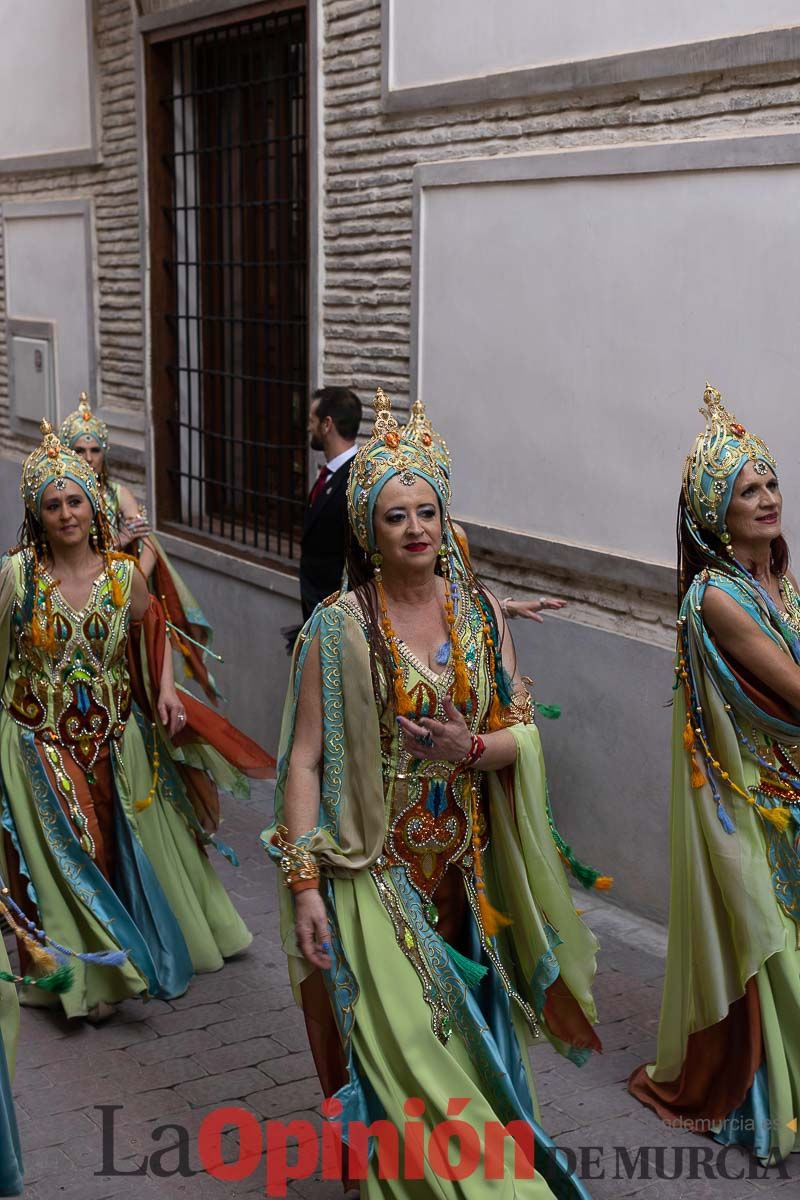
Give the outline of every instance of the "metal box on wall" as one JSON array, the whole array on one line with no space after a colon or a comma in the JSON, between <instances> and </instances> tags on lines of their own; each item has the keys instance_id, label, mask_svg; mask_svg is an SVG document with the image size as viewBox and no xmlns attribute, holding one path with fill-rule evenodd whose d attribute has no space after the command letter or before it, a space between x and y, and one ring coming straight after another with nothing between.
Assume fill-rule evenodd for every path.
<instances>
[{"instance_id":1,"label":"metal box on wall","mask_svg":"<svg viewBox=\"0 0 800 1200\"><path fill-rule=\"evenodd\" d=\"M53 424L57 425L57 408L54 361L54 325L49 321L26 321L11 319L8 324L8 339L10 363L10 404L12 417L30 432L44 417Z\"/></svg>"}]
</instances>

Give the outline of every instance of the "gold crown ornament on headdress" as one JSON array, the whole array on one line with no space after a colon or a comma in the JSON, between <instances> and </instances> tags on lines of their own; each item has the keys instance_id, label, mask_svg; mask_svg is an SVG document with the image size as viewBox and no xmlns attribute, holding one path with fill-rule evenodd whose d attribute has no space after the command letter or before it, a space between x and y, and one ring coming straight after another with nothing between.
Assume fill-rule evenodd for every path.
<instances>
[{"instance_id":1,"label":"gold crown ornament on headdress","mask_svg":"<svg viewBox=\"0 0 800 1200\"><path fill-rule=\"evenodd\" d=\"M68 479L82 488L96 512L99 501L99 491L97 479L90 465L61 442L48 421L44 419L41 423L42 442L26 459L23 466L20 487L20 494L26 508L38 518L43 492L53 482L58 490L63 490Z\"/></svg>"},{"instance_id":2,"label":"gold crown ornament on headdress","mask_svg":"<svg viewBox=\"0 0 800 1200\"><path fill-rule=\"evenodd\" d=\"M430 451L442 472L449 480L451 473L451 456L445 440L434 428L430 419L427 414L424 402L418 398L412 405L410 418L403 431L403 437Z\"/></svg>"},{"instance_id":3,"label":"gold crown ornament on headdress","mask_svg":"<svg viewBox=\"0 0 800 1200\"><path fill-rule=\"evenodd\" d=\"M72 449L80 439L87 436L94 438L104 452L108 449L109 436L107 424L92 412L87 393L84 391L80 393L78 408L69 414L62 423L59 431L60 441Z\"/></svg>"},{"instance_id":4,"label":"gold crown ornament on headdress","mask_svg":"<svg viewBox=\"0 0 800 1200\"><path fill-rule=\"evenodd\" d=\"M758 473L764 475L770 470L777 474L775 459L764 442L746 429L724 405L719 391L707 382L700 411L707 420L706 428L697 438L685 464L683 482L684 496L695 517L704 528L727 540L728 536L725 526L725 517L737 476L747 461L753 462Z\"/></svg>"},{"instance_id":5,"label":"gold crown ornament on headdress","mask_svg":"<svg viewBox=\"0 0 800 1200\"><path fill-rule=\"evenodd\" d=\"M366 443L360 447L353 460L348 481L348 510L352 528L361 547L369 553L375 550L372 521L375 502L383 486L391 477L398 476L406 486L412 486L417 478L423 478L432 486L438 497L444 518L450 498L449 480L441 470L431 449L408 438L391 411L391 400L379 386L374 399L375 421L372 435Z\"/></svg>"}]
</instances>

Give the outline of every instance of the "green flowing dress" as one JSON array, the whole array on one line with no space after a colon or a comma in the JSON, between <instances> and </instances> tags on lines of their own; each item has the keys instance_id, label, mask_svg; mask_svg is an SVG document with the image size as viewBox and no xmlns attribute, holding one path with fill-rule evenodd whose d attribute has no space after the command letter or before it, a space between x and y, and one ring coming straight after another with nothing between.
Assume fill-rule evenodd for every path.
<instances>
[{"instance_id":1,"label":"green flowing dress","mask_svg":"<svg viewBox=\"0 0 800 1200\"><path fill-rule=\"evenodd\" d=\"M800 715L717 647L703 619L702 600L708 586L727 593L786 656L800 664L800 603L788 578L783 586L788 618L751 576L704 570L688 590L680 613L674 699L672 790L670 816L671 878L668 955L655 1063L636 1069L630 1080L631 1092L668 1122L749 1148L761 1161L773 1163L800 1149L797 1120L800 1108Z\"/></svg>"},{"instance_id":2,"label":"green flowing dress","mask_svg":"<svg viewBox=\"0 0 800 1200\"><path fill-rule=\"evenodd\" d=\"M210 751L177 750L160 727L150 726L133 703L126 655L133 562L116 559L111 566L124 599L122 607L115 606L109 574L101 572L82 611L71 608L54 581L42 571L33 604L51 607L56 644L52 653L32 644L25 605L31 593L32 563L28 550L5 559L0 570L0 651L3 681L0 714L0 824L0 874L17 882L15 899L58 945L76 949L74 986L58 998L69 1017L84 1015L99 1003L144 994L166 998L184 993L194 972L215 971L250 942L252 937L231 903L206 854L202 834L177 770L177 763L194 755L198 766L212 765L229 789L238 775ZM24 1003L54 1003L52 995L32 988L22 992ZM161 762L153 761L156 738Z\"/></svg>"},{"instance_id":3,"label":"green flowing dress","mask_svg":"<svg viewBox=\"0 0 800 1200\"><path fill-rule=\"evenodd\" d=\"M572 1176L541 1127L527 1048L536 1037L545 1037L580 1065L599 1044L591 1026L597 1018L591 992L597 943L576 913L550 826L541 745L527 705L509 727L517 745L516 764L502 773L466 772L454 776L452 763L414 762L403 749L385 680L371 672L367 630L352 594L318 609L298 641L285 712L277 789L276 822L280 824L300 686L309 645L319 643L323 685L324 744L319 825L301 840L318 857L332 932L333 969L323 974L327 998L322 1010L311 1001L315 974L295 945L292 896L281 887L281 926L292 982L304 1007L318 1066L325 1056L313 1043L313 1029L325 1029L326 1006L341 1050L342 1072L320 1069L324 1090L343 1105L344 1138L356 1155L362 1127L382 1118L399 1131L408 1122L408 1100L422 1101L425 1139L452 1113L453 1100L467 1101L461 1115L483 1147L486 1126L520 1120L536 1132L536 1178L516 1177L512 1149L506 1145L504 1178L487 1180L481 1167L462 1180L445 1179L426 1161L424 1178L380 1179L378 1150L368 1159L362 1197L427 1198L586 1197L585 1188ZM490 696L490 659L482 610L465 587L459 590L457 627L473 689L466 716L472 731L485 729ZM452 664L436 675L399 642L404 681L418 715L443 716L443 704L454 686ZM487 935L478 901L476 866L481 866L490 902L513 922L494 936ZM263 836L265 847L277 857L270 829ZM473 835L476 795L478 842Z\"/></svg>"}]
</instances>

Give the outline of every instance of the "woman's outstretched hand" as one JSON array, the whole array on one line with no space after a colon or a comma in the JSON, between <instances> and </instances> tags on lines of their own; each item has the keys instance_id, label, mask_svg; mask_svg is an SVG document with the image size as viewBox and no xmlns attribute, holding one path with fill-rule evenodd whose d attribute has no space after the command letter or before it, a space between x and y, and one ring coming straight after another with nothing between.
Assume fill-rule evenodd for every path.
<instances>
[{"instance_id":1,"label":"woman's outstretched hand","mask_svg":"<svg viewBox=\"0 0 800 1200\"><path fill-rule=\"evenodd\" d=\"M405 748L415 759L445 761L456 763L460 762L468 756L472 745L472 736L467 727L464 717L448 697L444 702L446 721L439 721L425 716L413 721L406 717L399 716L397 720L404 736Z\"/></svg>"},{"instance_id":2,"label":"woman's outstretched hand","mask_svg":"<svg viewBox=\"0 0 800 1200\"><path fill-rule=\"evenodd\" d=\"M298 946L309 963L316 968L329 969L333 963L330 954L330 932L326 908L323 900L318 890L310 888L300 892L294 897L295 907L295 933Z\"/></svg>"},{"instance_id":3,"label":"woman's outstretched hand","mask_svg":"<svg viewBox=\"0 0 800 1200\"><path fill-rule=\"evenodd\" d=\"M543 597L533 600L521 600L509 599L503 602L502 610L508 619L520 618L543 622L542 612L546 610L556 611L565 607L568 602L560 599Z\"/></svg>"}]
</instances>

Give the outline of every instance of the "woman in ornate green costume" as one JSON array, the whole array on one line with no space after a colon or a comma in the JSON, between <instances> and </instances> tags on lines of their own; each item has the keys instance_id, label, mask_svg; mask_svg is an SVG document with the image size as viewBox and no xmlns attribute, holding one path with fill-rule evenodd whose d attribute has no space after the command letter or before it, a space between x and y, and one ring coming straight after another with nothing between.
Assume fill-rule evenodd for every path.
<instances>
[{"instance_id":1,"label":"woman in ornate green costume","mask_svg":"<svg viewBox=\"0 0 800 1200\"><path fill-rule=\"evenodd\" d=\"M672 873L668 955L656 1063L637 1069L630 1081L631 1092L668 1122L747 1147L763 1162L773 1164L800 1147L796 1125L800 1106L800 867L797 853L800 804L800 606L781 529L782 502L774 459L765 444L728 414L717 391L707 385L704 398L707 423L686 462L679 512L679 613L674 703L671 826Z\"/></svg>"},{"instance_id":2,"label":"woman in ornate green costume","mask_svg":"<svg viewBox=\"0 0 800 1200\"><path fill-rule=\"evenodd\" d=\"M241 771L264 776L270 758L199 701L175 689L163 618L133 558L112 550L100 508L97 479L87 463L62 446L44 421L43 443L25 462L21 487L26 510L20 546L5 559L0 570L0 649L3 686L0 716L0 824L0 873L9 880L12 899L43 928L52 945L76 947L74 986L59 997L68 1016L103 1017L113 1003L131 995L176 996L184 992L194 972L217 970L252 939L207 859L206 846L214 844L232 856L212 835L218 819L216 784L230 791L247 791ZM25 1002L41 1001L46 993L29 988L22 991Z\"/></svg>"},{"instance_id":3,"label":"woman in ornate green costume","mask_svg":"<svg viewBox=\"0 0 800 1200\"><path fill-rule=\"evenodd\" d=\"M349 1178L361 1178L364 1197L586 1197L540 1126L528 1054L529 1041L542 1034L578 1064L599 1048L591 990L597 944L576 913L569 891L547 801L543 759L530 698L516 672L513 647L498 606L461 560L448 523L449 484L426 445L402 434L380 389L374 435L354 459L349 486L350 520L355 540L347 570L351 590L318 607L297 642L283 728L274 828L264 832L264 843L283 871L281 919L291 978L304 1012L321 1082L349 1149ZM532 1149L521 1136L520 1159L507 1144L494 1178L486 1178L488 1152L468 1175L445 1178L433 1162L437 1126L455 1112L482 1146L488 1125L513 1123L536 1135L536 1178L530 1178ZM405 1157L395 1178L380 1178L380 1152L365 1161L362 1129L381 1117L399 1131L414 1113L430 1151L416 1174Z\"/></svg>"},{"instance_id":4,"label":"woman in ornate green costume","mask_svg":"<svg viewBox=\"0 0 800 1200\"><path fill-rule=\"evenodd\" d=\"M152 532L145 512L127 486L109 477L106 460L109 449L108 426L91 411L87 393L80 394L79 406L64 419L59 432L60 441L89 463L98 478L101 505L117 547L136 555L150 591L159 599L164 608L173 649L181 658L185 677L195 679L210 701L216 703L220 697L213 677L209 672L206 660L209 655L218 658L210 649L213 638L213 629L180 575L173 566L158 539Z\"/></svg>"}]
</instances>

